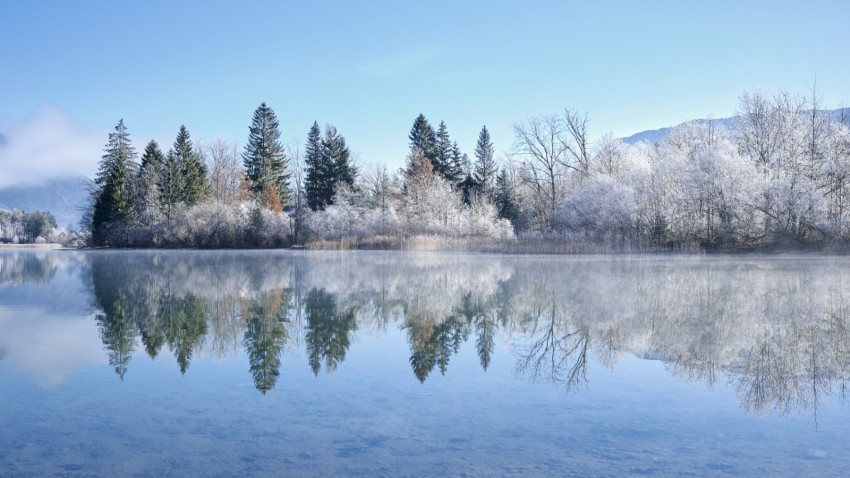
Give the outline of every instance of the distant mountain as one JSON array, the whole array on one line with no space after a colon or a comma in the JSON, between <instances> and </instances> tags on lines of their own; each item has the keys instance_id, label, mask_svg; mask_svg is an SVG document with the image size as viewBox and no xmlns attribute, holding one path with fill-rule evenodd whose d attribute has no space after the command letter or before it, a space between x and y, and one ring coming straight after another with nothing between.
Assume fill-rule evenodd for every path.
<instances>
[{"instance_id":1,"label":"distant mountain","mask_svg":"<svg viewBox=\"0 0 850 478\"><path fill-rule=\"evenodd\" d=\"M698 119L682 123L676 126L643 131L622 139L622 141L628 144L636 144L640 142L645 142L650 144L654 144L664 139L672 129L688 124L705 124L712 120L716 126L724 128L731 129L735 127L738 121L739 116L731 117L711 120L705 119ZM830 110L829 113L837 120L842 117L850 126L850 108L844 108L842 109Z\"/></svg>"},{"instance_id":2,"label":"distant mountain","mask_svg":"<svg viewBox=\"0 0 850 478\"><path fill-rule=\"evenodd\" d=\"M70 224L76 229L82 215L81 209L85 204L88 197L86 177L64 177L45 181L39 185L29 186L9 186L0 188L0 208L5 210L18 209L26 211L40 210L49 212L53 214L59 226L65 228Z\"/></svg>"}]
</instances>

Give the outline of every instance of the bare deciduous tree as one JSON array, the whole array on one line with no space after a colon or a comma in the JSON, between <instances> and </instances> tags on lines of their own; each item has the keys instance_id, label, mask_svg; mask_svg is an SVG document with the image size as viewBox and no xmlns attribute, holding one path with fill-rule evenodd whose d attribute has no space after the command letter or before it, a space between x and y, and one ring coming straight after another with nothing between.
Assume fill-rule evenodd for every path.
<instances>
[{"instance_id":1,"label":"bare deciduous tree","mask_svg":"<svg viewBox=\"0 0 850 478\"><path fill-rule=\"evenodd\" d=\"M240 155L238 145L221 137L217 137L200 148L204 155L208 165L210 177L211 193L214 200L222 202L232 202L240 199L244 178L244 172L240 163Z\"/></svg>"}]
</instances>

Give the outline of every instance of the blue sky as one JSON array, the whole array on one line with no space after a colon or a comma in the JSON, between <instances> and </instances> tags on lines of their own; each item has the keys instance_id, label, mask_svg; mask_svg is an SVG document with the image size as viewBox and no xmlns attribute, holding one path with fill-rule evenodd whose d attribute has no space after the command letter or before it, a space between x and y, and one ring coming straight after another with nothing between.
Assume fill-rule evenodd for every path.
<instances>
[{"instance_id":1,"label":"blue sky","mask_svg":"<svg viewBox=\"0 0 850 478\"><path fill-rule=\"evenodd\" d=\"M451 135L470 156L479 130L485 123L491 131L497 151L511 146L513 123L536 114L559 112L568 107L588 112L593 138L609 131L618 136L675 124L687 119L733 115L741 92L756 88L807 93L815 78L827 107L850 103L848 54L850 2L715 1L551 1L500 2L484 1L165 2L5 1L0 18L0 131L16 144L15 157L0 153L0 168L11 164L56 165L38 155L58 158L71 169L93 172L108 131L123 117L139 150L152 137L170 144L181 123L199 140L221 136L244 143L253 110L264 100L278 113L284 140L303 142L312 120L335 124L362 161L400 166L407 151L407 134L415 116L422 111L434 125L445 119ZM58 151L43 147L21 147L26 141L52 144Z\"/></svg>"}]
</instances>

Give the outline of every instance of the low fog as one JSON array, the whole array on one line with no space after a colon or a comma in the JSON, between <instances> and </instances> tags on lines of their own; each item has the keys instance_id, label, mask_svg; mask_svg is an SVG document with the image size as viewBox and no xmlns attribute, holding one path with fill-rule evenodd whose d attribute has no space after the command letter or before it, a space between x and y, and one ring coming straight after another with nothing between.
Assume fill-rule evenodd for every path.
<instances>
[{"instance_id":1,"label":"low fog","mask_svg":"<svg viewBox=\"0 0 850 478\"><path fill-rule=\"evenodd\" d=\"M53 178L64 176L83 176L92 177L96 171L106 133L87 130L77 124L57 107L41 107L22 120L4 127L0 137L0 188L10 186L36 185Z\"/></svg>"}]
</instances>

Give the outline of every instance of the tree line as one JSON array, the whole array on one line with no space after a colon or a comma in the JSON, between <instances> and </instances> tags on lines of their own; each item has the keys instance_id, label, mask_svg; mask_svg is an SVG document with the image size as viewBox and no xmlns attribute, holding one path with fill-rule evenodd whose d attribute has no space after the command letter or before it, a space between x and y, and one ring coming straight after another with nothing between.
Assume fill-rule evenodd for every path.
<instances>
[{"instance_id":1,"label":"tree line","mask_svg":"<svg viewBox=\"0 0 850 478\"><path fill-rule=\"evenodd\" d=\"M221 138L202 146L193 145L188 130L182 126L171 149L165 154L153 140L145 148L139 164L122 120L110 135L93 188L91 206L85 220L94 246L276 247L308 242L371 247L439 247L446 244L524 242L553 239L614 246L734 248L790 243L819 244L842 242L850 238L847 208L850 171L850 131L847 110L829 111L822 108L815 88L810 97L753 92L742 95L738 115L729 122L695 121L673 128L660 142L628 144L607 134L592 140L587 114L568 109L559 114L535 116L514 124L514 142L497 157L487 126L482 127L471 160L452 139L443 120L435 128L422 113L415 118L408 136L410 148L403 168L394 172L383 166L358 165L344 138L332 124L322 129L316 120L308 130L305 146L282 146L276 113L264 103L254 112L247 143L240 154L236 145Z\"/></svg>"},{"instance_id":2,"label":"tree line","mask_svg":"<svg viewBox=\"0 0 850 478\"><path fill-rule=\"evenodd\" d=\"M57 228L57 222L53 215L49 212L37 210L28 212L16 209L11 211L4 211L0 210L0 243L29 243L46 242L54 239L54 232Z\"/></svg>"}]
</instances>

